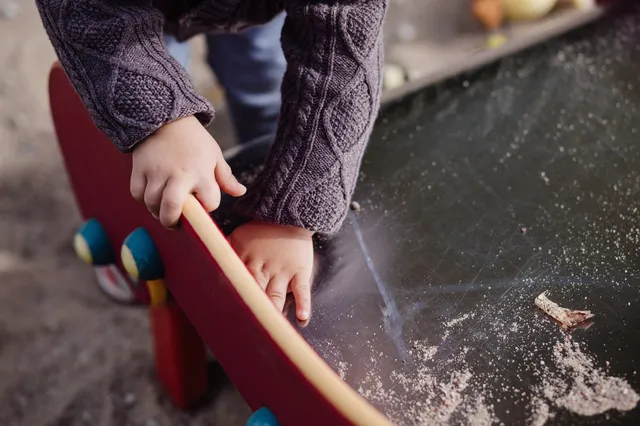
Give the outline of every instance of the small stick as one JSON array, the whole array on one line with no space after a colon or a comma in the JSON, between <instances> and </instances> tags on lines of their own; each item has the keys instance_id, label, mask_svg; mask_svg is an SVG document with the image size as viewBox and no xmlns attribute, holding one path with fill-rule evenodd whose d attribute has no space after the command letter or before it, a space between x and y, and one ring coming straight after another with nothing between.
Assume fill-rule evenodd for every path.
<instances>
[{"instance_id":1,"label":"small stick","mask_svg":"<svg viewBox=\"0 0 640 426\"><path fill-rule=\"evenodd\" d=\"M564 331L569 331L594 316L590 311L571 310L566 308L561 307L547 298L546 291L536 297L534 304L545 313L555 320Z\"/></svg>"}]
</instances>

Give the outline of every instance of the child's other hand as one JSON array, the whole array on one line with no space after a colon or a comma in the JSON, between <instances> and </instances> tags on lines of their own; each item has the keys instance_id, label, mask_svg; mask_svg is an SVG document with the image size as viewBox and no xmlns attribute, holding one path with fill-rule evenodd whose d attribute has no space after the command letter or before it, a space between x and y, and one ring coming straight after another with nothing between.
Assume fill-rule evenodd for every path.
<instances>
[{"instance_id":1,"label":"child's other hand","mask_svg":"<svg viewBox=\"0 0 640 426\"><path fill-rule=\"evenodd\" d=\"M237 228L230 236L230 242L251 273L279 310L283 310L287 293L292 291L296 304L296 315L299 321L309 320L311 305L311 284L314 256L312 237L313 233L301 228L284 226L253 221L245 224Z\"/></svg>"},{"instance_id":2,"label":"child's other hand","mask_svg":"<svg viewBox=\"0 0 640 426\"><path fill-rule=\"evenodd\" d=\"M133 164L130 187L131 193L136 200L144 203L152 214L166 227L171 228L177 224L185 201L188 195L193 193L209 213L219 207L221 195L220 189L232 196L242 196L247 189L237 181L225 160L217 143L195 117L189 116L165 125L150 136L133 151Z\"/></svg>"}]
</instances>

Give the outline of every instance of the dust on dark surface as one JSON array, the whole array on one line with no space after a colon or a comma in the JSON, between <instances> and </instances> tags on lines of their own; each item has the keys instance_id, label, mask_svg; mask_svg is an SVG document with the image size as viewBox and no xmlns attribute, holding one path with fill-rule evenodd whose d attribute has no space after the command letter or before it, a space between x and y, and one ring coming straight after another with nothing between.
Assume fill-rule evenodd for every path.
<instances>
[{"instance_id":1,"label":"dust on dark surface","mask_svg":"<svg viewBox=\"0 0 640 426\"><path fill-rule=\"evenodd\" d=\"M638 423L640 382L635 344L639 338L640 265L637 248L640 241L640 150L637 141L640 100L640 10L636 7L483 70L440 85L388 108L381 117L368 150L355 196L364 209L350 218L332 244L333 266L320 277L323 287L314 297L314 320L301 332L345 380L400 424L492 423L519 424L576 424ZM546 289L558 303L595 312L596 320L591 328L575 331L569 344L561 331L533 306L535 297Z\"/></svg>"}]
</instances>

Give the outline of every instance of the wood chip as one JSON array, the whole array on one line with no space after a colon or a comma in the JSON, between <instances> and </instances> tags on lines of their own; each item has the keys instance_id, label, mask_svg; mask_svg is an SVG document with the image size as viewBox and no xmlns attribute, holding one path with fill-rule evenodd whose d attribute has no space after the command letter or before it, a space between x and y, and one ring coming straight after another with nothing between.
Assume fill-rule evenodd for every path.
<instances>
[{"instance_id":1,"label":"wood chip","mask_svg":"<svg viewBox=\"0 0 640 426\"><path fill-rule=\"evenodd\" d=\"M572 310L562 307L548 299L545 292L544 292L535 298L535 305L544 312L556 321L563 330L567 331L572 329L594 316L590 311L586 311Z\"/></svg>"}]
</instances>

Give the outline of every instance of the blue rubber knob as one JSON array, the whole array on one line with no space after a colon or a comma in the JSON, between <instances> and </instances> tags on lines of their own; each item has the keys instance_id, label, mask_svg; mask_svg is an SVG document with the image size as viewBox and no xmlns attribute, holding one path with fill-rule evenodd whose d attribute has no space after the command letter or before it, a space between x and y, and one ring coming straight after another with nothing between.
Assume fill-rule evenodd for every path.
<instances>
[{"instance_id":1,"label":"blue rubber knob","mask_svg":"<svg viewBox=\"0 0 640 426\"><path fill-rule=\"evenodd\" d=\"M150 235L144 228L140 227L128 235L123 244L121 251L121 259L124 267L132 278L146 281L159 280L164 277L164 267L157 248Z\"/></svg>"},{"instance_id":2,"label":"blue rubber knob","mask_svg":"<svg viewBox=\"0 0 640 426\"><path fill-rule=\"evenodd\" d=\"M115 255L106 232L102 225L95 219L89 219L79 228L74 237L73 244L77 256L87 263L96 266L104 266L115 263Z\"/></svg>"},{"instance_id":3,"label":"blue rubber knob","mask_svg":"<svg viewBox=\"0 0 640 426\"><path fill-rule=\"evenodd\" d=\"M246 426L278 426L279 424L276 418L270 410L266 407L262 407L253 413L246 423Z\"/></svg>"}]
</instances>

